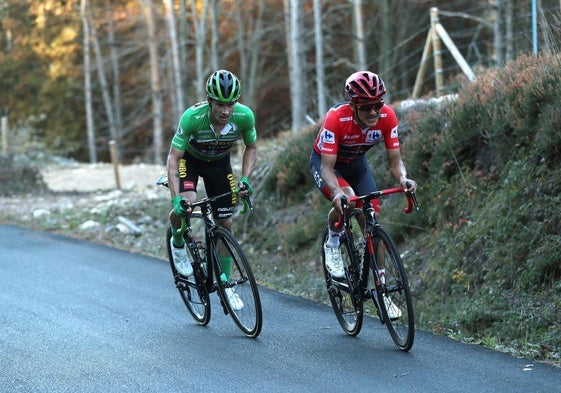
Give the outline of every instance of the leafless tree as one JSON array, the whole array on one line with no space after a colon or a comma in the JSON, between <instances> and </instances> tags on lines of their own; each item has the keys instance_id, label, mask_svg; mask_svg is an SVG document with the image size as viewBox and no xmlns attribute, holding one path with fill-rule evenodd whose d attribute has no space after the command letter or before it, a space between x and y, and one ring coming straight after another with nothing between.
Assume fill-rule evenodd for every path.
<instances>
[{"instance_id":1,"label":"leafless tree","mask_svg":"<svg viewBox=\"0 0 561 393\"><path fill-rule=\"evenodd\" d=\"M325 113L327 109L326 101L325 80L324 58L323 51L323 40L322 19L321 0L313 0L314 18L314 31L316 63L316 83L317 89L318 113L318 117L322 117Z\"/></svg>"},{"instance_id":2,"label":"leafless tree","mask_svg":"<svg viewBox=\"0 0 561 393\"><path fill-rule=\"evenodd\" d=\"M291 128L293 132L298 132L304 125L306 114L306 103L304 98L305 84L304 72L302 62L302 49L301 45L302 39L301 22L300 17L302 13L301 0L284 0L284 8L286 32L286 44L288 57L291 105L292 123Z\"/></svg>"},{"instance_id":3,"label":"leafless tree","mask_svg":"<svg viewBox=\"0 0 561 393\"><path fill-rule=\"evenodd\" d=\"M202 4L200 14L197 9L197 5L195 1L191 1L191 9L193 20L195 35L195 66L196 74L194 79L195 81L195 85L198 100L201 101L204 99L204 84L207 74L205 67L204 69L205 57L205 53L207 30L207 21L209 5L208 0L202 0Z\"/></svg>"},{"instance_id":4,"label":"leafless tree","mask_svg":"<svg viewBox=\"0 0 561 393\"><path fill-rule=\"evenodd\" d=\"M112 74L113 107L114 113L114 121L116 133L116 139L119 142L123 132L123 122L122 109L121 90L120 71L118 51L115 42L115 24L112 16L111 7L111 2L109 1L107 5L108 9L105 20L107 21L108 38L108 42Z\"/></svg>"},{"instance_id":5,"label":"leafless tree","mask_svg":"<svg viewBox=\"0 0 561 393\"><path fill-rule=\"evenodd\" d=\"M354 62L357 70L363 70L368 68L366 62L366 57L365 40L363 22L362 4L362 0L351 0L353 5L353 21L354 35L353 39L355 50L355 57Z\"/></svg>"},{"instance_id":6,"label":"leafless tree","mask_svg":"<svg viewBox=\"0 0 561 393\"><path fill-rule=\"evenodd\" d=\"M110 138L113 140L117 140L117 133L115 125L113 104L109 87L106 76L104 58L103 56L95 27L91 26L90 30L93 43L98 78L101 88L103 102L104 104L107 121L110 133Z\"/></svg>"},{"instance_id":7,"label":"leafless tree","mask_svg":"<svg viewBox=\"0 0 561 393\"><path fill-rule=\"evenodd\" d=\"M163 107L160 76L159 65L159 60L157 44L156 25L154 6L152 0L140 0L141 5L144 13L148 36L148 43L149 56L151 89L153 124L153 161L156 165L162 163L162 158L164 153L163 144L163 129L162 125L163 119Z\"/></svg>"},{"instance_id":8,"label":"leafless tree","mask_svg":"<svg viewBox=\"0 0 561 393\"><path fill-rule=\"evenodd\" d=\"M166 17L168 24L171 52L173 82L175 89L175 117L179 118L179 117L184 110L184 100L179 54L179 49L175 19L174 7L173 0L164 0L164 4L166 9Z\"/></svg>"},{"instance_id":9,"label":"leafless tree","mask_svg":"<svg viewBox=\"0 0 561 393\"><path fill-rule=\"evenodd\" d=\"M91 76L90 51L90 40L89 21L87 15L88 0L81 0L80 5L80 12L83 29L83 38L84 78L84 85L85 105L86 121L87 137L90 163L97 163L97 153L95 139L95 132L93 118L92 93Z\"/></svg>"}]
</instances>

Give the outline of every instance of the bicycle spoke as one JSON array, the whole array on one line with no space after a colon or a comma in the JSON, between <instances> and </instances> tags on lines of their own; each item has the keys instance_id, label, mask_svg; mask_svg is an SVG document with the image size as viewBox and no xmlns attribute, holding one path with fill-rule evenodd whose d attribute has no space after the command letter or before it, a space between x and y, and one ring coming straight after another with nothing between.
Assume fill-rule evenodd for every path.
<instances>
[{"instance_id":1,"label":"bicycle spoke","mask_svg":"<svg viewBox=\"0 0 561 393\"><path fill-rule=\"evenodd\" d=\"M378 246L378 264L383 258L385 271L385 284L378 293L379 302L385 324L391 336L398 348L404 351L410 350L413 344L414 338L414 319L412 301L410 291L401 258L393 241L387 232L382 228L376 230L376 238L375 242Z\"/></svg>"},{"instance_id":2,"label":"bicycle spoke","mask_svg":"<svg viewBox=\"0 0 561 393\"><path fill-rule=\"evenodd\" d=\"M171 237L171 229L168 229L166 236L166 242L168 246L168 257L177 288L182 299L188 311L198 324L205 325L209 323L211 315L211 307L207 289L205 285L205 273L202 266L194 266L194 275L186 279L179 276L175 268L171 255L171 251L169 247L169 240ZM201 215L197 213L193 213L190 221L200 227L200 222L203 220ZM201 234L196 235L193 231L192 236L201 236ZM195 256L190 254L192 260L195 260ZM186 242L194 240L186 238ZM199 279L195 282L194 277ZM204 230L202 234L204 240ZM203 251L200 255L204 255Z\"/></svg>"},{"instance_id":3,"label":"bicycle spoke","mask_svg":"<svg viewBox=\"0 0 561 393\"><path fill-rule=\"evenodd\" d=\"M322 264L327 288L327 292L334 312L341 327L348 335L355 336L360 332L362 325L363 318L362 305L362 299L356 298L352 284L348 279L356 273L349 271L349 266L353 257L350 250L346 239L342 239L341 247L341 254L346 270L345 277L334 279L328 271L325 265L325 255L323 249L323 245L327 238L327 228L325 228L321 246L322 252Z\"/></svg>"},{"instance_id":4,"label":"bicycle spoke","mask_svg":"<svg viewBox=\"0 0 561 393\"><path fill-rule=\"evenodd\" d=\"M260 298L257 285L248 261L243 251L234 236L228 231L222 228L217 228L214 235L215 249L216 255L215 259L218 284L218 288L223 301L223 305L232 318L234 322L243 333L249 337L257 337L260 333L262 325L262 312ZM220 261L221 257L224 264L227 259L227 267L222 265Z\"/></svg>"}]
</instances>

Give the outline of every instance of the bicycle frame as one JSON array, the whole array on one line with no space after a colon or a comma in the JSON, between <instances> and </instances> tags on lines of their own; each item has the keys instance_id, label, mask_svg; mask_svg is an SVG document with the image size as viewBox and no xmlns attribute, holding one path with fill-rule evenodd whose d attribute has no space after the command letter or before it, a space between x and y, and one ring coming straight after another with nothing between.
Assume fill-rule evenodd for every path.
<instances>
[{"instance_id":1,"label":"bicycle frame","mask_svg":"<svg viewBox=\"0 0 561 393\"><path fill-rule=\"evenodd\" d=\"M188 204L187 201L182 201L182 205L185 209L189 208L194 209L199 206L205 225L205 234L207 239L211 238L214 231L218 226L215 222L212 213L212 202L224 197L244 191L238 187L228 192L211 197L207 197L195 202ZM179 228L175 229L172 228L173 234L182 237L187 233L187 237L190 241L186 246L191 249L192 253L195 258L195 266L201 267L205 260L205 256L210 257L211 255L202 256L198 245L194 240L191 231L191 226L190 222L191 214L179 217L181 224ZM244 214L248 211L253 211L253 206L248 195L242 196L243 207L240 213ZM162 176L156 180L156 184L169 188L169 184L166 176ZM176 285L179 288L180 283L187 285L187 280L179 275L175 275ZM216 286L210 286L207 281L206 290L212 292L216 290ZM207 249L207 253L210 251Z\"/></svg>"},{"instance_id":2,"label":"bicycle frame","mask_svg":"<svg viewBox=\"0 0 561 393\"><path fill-rule=\"evenodd\" d=\"M359 277L352 277L357 279L355 283L360 283L362 288L366 289L368 285L368 267L364 268L364 253L359 252L354 241L354 235L352 231L351 220L352 217L362 215L365 219L365 227L360 229L363 231L364 249L377 261L377 255L374 242L375 233L379 226L374 209L370 202L374 199L387 195L405 192L401 187L397 187L376 191L363 196L342 197L342 207L343 213L335 224L336 229L342 226L344 234L349 240L349 245L352 251L359 261L358 270ZM414 193L406 193L408 203L404 211L407 214L411 213L413 209L420 210ZM349 215L348 203L362 201L362 208L355 208ZM381 280L376 269L372 269L375 275L376 280Z\"/></svg>"}]
</instances>

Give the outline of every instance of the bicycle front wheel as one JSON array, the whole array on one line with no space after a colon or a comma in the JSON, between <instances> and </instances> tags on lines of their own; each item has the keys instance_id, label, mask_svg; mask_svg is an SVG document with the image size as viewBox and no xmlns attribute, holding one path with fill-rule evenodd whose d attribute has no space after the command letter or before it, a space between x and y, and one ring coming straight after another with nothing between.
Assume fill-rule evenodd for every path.
<instances>
[{"instance_id":1,"label":"bicycle front wheel","mask_svg":"<svg viewBox=\"0 0 561 393\"><path fill-rule=\"evenodd\" d=\"M211 307L209 295L205 282L206 276L205 262L193 263L194 272L193 276L187 277L180 276L175 268L171 254L170 244L171 232L171 228L168 228L166 239L168 257L176 287L188 311L198 324L205 326L209 323L211 315ZM199 239L201 235L204 240L204 223L202 215L198 213L193 213L190 218L193 231L193 240ZM197 261L197 259L192 253L189 249L191 260ZM201 228L202 222L202 234L194 231L197 228ZM187 245L190 240L186 236L185 241ZM204 258L204 250L200 253Z\"/></svg>"},{"instance_id":2,"label":"bicycle front wheel","mask_svg":"<svg viewBox=\"0 0 561 393\"><path fill-rule=\"evenodd\" d=\"M257 284L246 256L235 237L226 229L218 227L214 231L211 241L213 265L216 278L218 291L223 305L237 326L246 336L254 338L259 335L262 327L262 311L260 297Z\"/></svg>"},{"instance_id":3,"label":"bicycle front wheel","mask_svg":"<svg viewBox=\"0 0 561 393\"><path fill-rule=\"evenodd\" d=\"M342 260L345 266L345 276L341 278L333 278L326 267L325 260L325 252L323 246L327 240L328 234L328 227L326 226L323 233L321 247L322 265L328 294L332 308L342 329L350 336L354 336L358 335L362 327L363 317L363 304L362 299L356 291L351 280L353 276L358 277L358 272L354 267L352 253L347 239L342 239L340 247ZM359 282L356 278L354 282Z\"/></svg>"},{"instance_id":4,"label":"bicycle front wheel","mask_svg":"<svg viewBox=\"0 0 561 393\"><path fill-rule=\"evenodd\" d=\"M376 250L376 263L372 263L373 276L378 277L374 269L377 269L376 264L384 264L385 270L385 285L377 286L376 292L383 319L390 334L394 342L401 351L408 351L413 347L415 329L414 328L414 315L411 295L409 286L402 260L393 240L386 230L382 227L378 227L375 232L373 239Z\"/></svg>"}]
</instances>

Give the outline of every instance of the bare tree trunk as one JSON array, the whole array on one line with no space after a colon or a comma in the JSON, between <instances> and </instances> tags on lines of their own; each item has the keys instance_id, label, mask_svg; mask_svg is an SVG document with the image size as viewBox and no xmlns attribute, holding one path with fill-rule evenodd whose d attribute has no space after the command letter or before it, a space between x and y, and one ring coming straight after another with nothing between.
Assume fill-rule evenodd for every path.
<instances>
[{"instance_id":1,"label":"bare tree trunk","mask_svg":"<svg viewBox=\"0 0 561 393\"><path fill-rule=\"evenodd\" d=\"M208 10L208 0L202 0L202 8L200 16L197 11L197 5L195 1L191 1L191 8L195 29L195 63L196 75L195 79L197 95L197 100L202 101L205 97L203 89L206 77L207 76L204 67L204 49L206 46L206 35L207 33L206 22Z\"/></svg>"},{"instance_id":2,"label":"bare tree trunk","mask_svg":"<svg viewBox=\"0 0 561 393\"><path fill-rule=\"evenodd\" d=\"M235 38L237 42L237 47L239 55L240 70L238 75L242 81L246 79L248 64L248 54L246 50L247 44L245 37L245 30L248 26L244 22L244 15L246 11L243 8L243 0L236 0L235 15L236 19L236 23L238 27L235 34Z\"/></svg>"},{"instance_id":3,"label":"bare tree trunk","mask_svg":"<svg viewBox=\"0 0 561 393\"><path fill-rule=\"evenodd\" d=\"M219 1L215 0L211 0L211 38L210 63L213 70L218 69L221 62L219 59L218 43L220 35L219 32L218 23L220 12ZM240 28L244 25L240 25Z\"/></svg>"},{"instance_id":4,"label":"bare tree trunk","mask_svg":"<svg viewBox=\"0 0 561 393\"><path fill-rule=\"evenodd\" d=\"M290 89L292 123L291 128L293 132L298 132L304 125L306 111L304 98L305 82L302 65L301 32L299 15L301 14L300 0L284 0L287 48L288 54Z\"/></svg>"},{"instance_id":5,"label":"bare tree trunk","mask_svg":"<svg viewBox=\"0 0 561 393\"><path fill-rule=\"evenodd\" d=\"M84 86L85 102L86 122L88 146L90 163L97 163L97 156L95 138L95 132L93 120L92 92L91 81L90 49L90 39L89 22L87 16L87 0L81 0L80 11L83 28L83 35L84 71Z\"/></svg>"},{"instance_id":6,"label":"bare tree trunk","mask_svg":"<svg viewBox=\"0 0 561 393\"><path fill-rule=\"evenodd\" d=\"M154 8L152 0L141 0L146 22L148 34L148 43L151 80L152 113L153 115L153 150L154 156L152 161L156 164L161 164L164 152L163 145L163 129L162 125L163 113L163 108L160 77L159 66L159 59L157 47Z\"/></svg>"},{"instance_id":7,"label":"bare tree trunk","mask_svg":"<svg viewBox=\"0 0 561 393\"><path fill-rule=\"evenodd\" d=\"M513 60L514 56L514 44L513 21L513 7L512 0L505 0L505 11L505 61L507 62Z\"/></svg>"},{"instance_id":8,"label":"bare tree trunk","mask_svg":"<svg viewBox=\"0 0 561 393\"><path fill-rule=\"evenodd\" d=\"M114 23L111 12L111 2L108 3L109 10L107 19L108 23L108 41L110 52L110 57L112 70L113 82L112 80L114 119L117 143L119 141L123 133L123 127L122 104L121 95L120 72L118 54L115 44L114 35L115 32L114 27Z\"/></svg>"},{"instance_id":9,"label":"bare tree trunk","mask_svg":"<svg viewBox=\"0 0 561 393\"><path fill-rule=\"evenodd\" d=\"M504 64L503 49L503 37L501 31L502 20L501 19L502 0L490 0L491 17L493 26L493 46L494 48L492 57L496 66L501 66Z\"/></svg>"},{"instance_id":10,"label":"bare tree trunk","mask_svg":"<svg viewBox=\"0 0 561 393\"><path fill-rule=\"evenodd\" d=\"M543 48L542 52L549 58L554 53L553 48L555 48L557 44L554 38L551 33L548 22L543 11L542 2L538 0L537 7L538 12L539 24L542 35L543 44Z\"/></svg>"},{"instance_id":11,"label":"bare tree trunk","mask_svg":"<svg viewBox=\"0 0 561 393\"><path fill-rule=\"evenodd\" d=\"M378 59L379 58L378 70L372 70L379 74L384 78L393 65L391 60L392 60L390 55L392 47L392 39L395 39L395 33L398 28L394 24L394 20L390 14L388 0L382 0L379 2L380 6L380 11L381 17L379 18L380 22L379 47L380 47Z\"/></svg>"},{"instance_id":12,"label":"bare tree trunk","mask_svg":"<svg viewBox=\"0 0 561 393\"><path fill-rule=\"evenodd\" d=\"M169 31L171 47L173 78L175 90L175 117L179 118L184 110L184 102L183 89L181 77L179 57L178 40L176 32L175 14L174 13L173 0L164 0L165 5Z\"/></svg>"},{"instance_id":13,"label":"bare tree trunk","mask_svg":"<svg viewBox=\"0 0 561 393\"><path fill-rule=\"evenodd\" d=\"M246 17L248 13L244 11L243 5L247 4L247 0L236 0L235 14L237 26L241 26L238 30L236 35L237 45L240 61L240 70L238 76L241 81L243 89L242 93L244 103L252 107L256 101L255 92L260 79L259 75L257 75L262 45L261 38L263 35L263 18L265 7L265 0L256 0L257 12L255 17L248 21Z\"/></svg>"},{"instance_id":14,"label":"bare tree trunk","mask_svg":"<svg viewBox=\"0 0 561 393\"><path fill-rule=\"evenodd\" d=\"M265 5L265 0L258 0L258 9L257 18L255 22L255 27L252 36L250 48L250 61L248 74L244 83L247 85L246 94L246 98L243 99L250 104L249 105L253 107L257 100L256 94L258 82L260 79L257 74L259 63L262 58L260 55L262 47L262 38L264 34L263 29L263 19L266 3Z\"/></svg>"},{"instance_id":15,"label":"bare tree trunk","mask_svg":"<svg viewBox=\"0 0 561 393\"><path fill-rule=\"evenodd\" d=\"M321 0L313 0L314 16L314 23L316 54L316 82L318 109L318 119L324 116L327 110L326 100L325 77L323 45L322 17Z\"/></svg>"},{"instance_id":16,"label":"bare tree trunk","mask_svg":"<svg viewBox=\"0 0 561 393\"><path fill-rule=\"evenodd\" d=\"M187 47L186 43L189 35L187 23L188 19L186 5L185 1L180 1L179 18L179 53L180 63L184 69L188 59L187 52ZM181 75L182 86L186 87L187 83L187 76L185 73Z\"/></svg>"},{"instance_id":17,"label":"bare tree trunk","mask_svg":"<svg viewBox=\"0 0 561 393\"><path fill-rule=\"evenodd\" d=\"M103 101L104 104L111 140L117 140L117 133L114 120L114 116L112 100L107 81L103 58L97 36L96 30L93 26L91 29L91 34L93 41L94 50L98 77L100 83Z\"/></svg>"},{"instance_id":18,"label":"bare tree trunk","mask_svg":"<svg viewBox=\"0 0 561 393\"><path fill-rule=\"evenodd\" d=\"M365 41L363 23L362 0L351 0L353 4L353 17L354 33L355 61L354 59L355 64L358 69L363 70L367 69L365 50Z\"/></svg>"}]
</instances>

